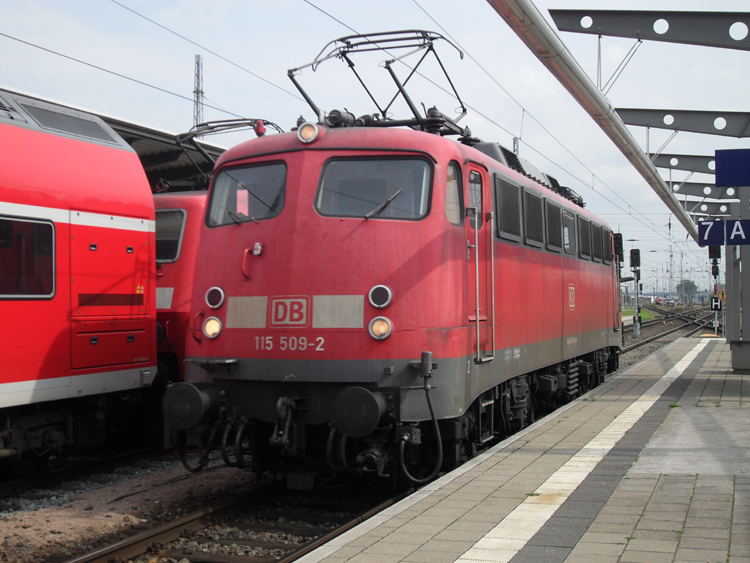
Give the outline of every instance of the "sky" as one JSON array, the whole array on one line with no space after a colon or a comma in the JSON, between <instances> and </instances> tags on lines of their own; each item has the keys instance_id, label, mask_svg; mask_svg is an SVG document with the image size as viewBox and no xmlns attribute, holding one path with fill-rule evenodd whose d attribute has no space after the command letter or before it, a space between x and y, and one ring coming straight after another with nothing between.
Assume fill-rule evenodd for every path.
<instances>
[{"instance_id":1,"label":"sky","mask_svg":"<svg viewBox=\"0 0 750 563\"><path fill-rule=\"evenodd\" d=\"M520 156L580 194L590 210L623 235L626 250L640 248L644 292L662 292L682 279L691 279L703 290L711 284L707 249L700 248L610 140L484 0L102 0L4 0L0 28L0 85L175 133L192 127L195 54L203 58L204 120L249 117L267 119L289 131L300 116L314 121L315 115L285 74L312 61L328 42L346 35L419 28L440 33L465 53L464 58L448 42L437 42L436 49L469 113L460 122L470 127L474 136L512 148L514 136L520 138ZM749 52L645 41L606 95L613 107L745 111L750 94ZM357 116L377 111L342 60L329 60L314 71L306 67L297 78L319 107L327 111L346 108ZM706 10L705 0L630 0L623 2L592 0L534 0L538 10L552 23L548 9ZM445 91L449 86L435 62L427 61L422 75L411 78L407 90L419 106L437 106L444 114L457 115L458 102ZM746 140L681 132L662 150L666 153L710 155L717 149L747 148ZM396 89L381 62L389 57L379 52L356 59L357 68L379 100L390 99ZM597 37L557 32L593 82L597 72ZM634 44L634 40L604 37L601 44L601 74L605 83ZM747 0L714 0L711 11L747 11ZM248 133L234 133L205 139L227 148L248 138ZM649 142L652 152L668 140L670 132L651 129ZM634 138L645 148L646 129L631 127ZM714 183L712 175L694 175L689 181ZM393 116L408 116L404 104L394 104ZM678 183L688 174L673 170L671 180ZM409 70L404 66L397 71L403 80ZM622 275L630 275L627 261ZM660 170L667 181L669 170Z\"/></svg>"}]
</instances>

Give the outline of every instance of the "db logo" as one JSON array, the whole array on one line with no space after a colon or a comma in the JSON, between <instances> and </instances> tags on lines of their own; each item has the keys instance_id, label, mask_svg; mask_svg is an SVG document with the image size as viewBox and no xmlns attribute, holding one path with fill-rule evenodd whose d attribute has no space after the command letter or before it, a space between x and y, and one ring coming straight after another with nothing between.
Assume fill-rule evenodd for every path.
<instances>
[{"instance_id":1,"label":"db logo","mask_svg":"<svg viewBox=\"0 0 750 563\"><path fill-rule=\"evenodd\" d=\"M308 325L309 313L310 308L309 303L309 297L305 296L285 296L281 297L273 297L270 302L270 327L304 327Z\"/></svg>"},{"instance_id":2,"label":"db logo","mask_svg":"<svg viewBox=\"0 0 750 563\"><path fill-rule=\"evenodd\" d=\"M575 288L573 284L570 284L568 288L569 306L570 309L575 309Z\"/></svg>"}]
</instances>

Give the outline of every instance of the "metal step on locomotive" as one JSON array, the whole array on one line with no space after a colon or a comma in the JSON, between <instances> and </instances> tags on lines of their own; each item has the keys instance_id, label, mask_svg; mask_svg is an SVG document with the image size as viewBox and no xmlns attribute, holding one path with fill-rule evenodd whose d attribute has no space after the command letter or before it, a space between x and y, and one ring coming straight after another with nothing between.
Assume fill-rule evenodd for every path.
<instances>
[{"instance_id":1,"label":"metal step on locomotive","mask_svg":"<svg viewBox=\"0 0 750 563\"><path fill-rule=\"evenodd\" d=\"M467 112L451 83L463 113L453 120L435 108L420 112L394 70L395 58L383 64L412 115L404 119L390 119L389 108L370 96L379 111L357 117L345 110L322 111L297 81L298 68L287 73L316 115L316 122L300 122L294 132L250 140L226 151L216 163L209 190L206 215L197 250L194 286L186 347L185 381L169 387L164 398L165 417L177 435L179 452L187 468L198 471L218 448L229 465L289 473L289 486L312 487L315 472L356 472L421 484L470 457L485 443L530 424L537 412L565 402L591 389L617 368L620 348L619 273L610 227L583 208L582 198L504 147L474 138L457 120ZM438 56L434 44L445 39L425 30L348 36L330 43L307 69L330 59L341 59L357 74L353 55L380 50Z\"/></svg>"}]
</instances>

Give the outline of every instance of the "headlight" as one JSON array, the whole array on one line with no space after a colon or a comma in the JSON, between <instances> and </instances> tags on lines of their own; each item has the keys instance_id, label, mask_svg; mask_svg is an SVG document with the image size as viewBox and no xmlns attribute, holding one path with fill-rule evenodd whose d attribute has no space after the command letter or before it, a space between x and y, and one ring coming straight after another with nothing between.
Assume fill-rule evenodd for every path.
<instances>
[{"instance_id":1,"label":"headlight","mask_svg":"<svg viewBox=\"0 0 750 563\"><path fill-rule=\"evenodd\" d=\"M203 332L207 338L212 339L218 337L221 332L222 328L222 323L218 318L214 317L208 317L203 324Z\"/></svg>"},{"instance_id":2,"label":"headlight","mask_svg":"<svg viewBox=\"0 0 750 563\"><path fill-rule=\"evenodd\" d=\"M317 138L319 131L317 125L313 123L305 123L298 127L297 131L297 135L300 141L307 144L311 143Z\"/></svg>"},{"instance_id":3,"label":"headlight","mask_svg":"<svg viewBox=\"0 0 750 563\"><path fill-rule=\"evenodd\" d=\"M372 319L369 324L368 329L369 334L376 340L383 340L390 336L393 328L390 319L380 316Z\"/></svg>"},{"instance_id":4,"label":"headlight","mask_svg":"<svg viewBox=\"0 0 750 563\"><path fill-rule=\"evenodd\" d=\"M205 300L208 306L214 309L218 309L223 303L225 299L225 295L222 289L218 287L212 287L206 292L205 296Z\"/></svg>"},{"instance_id":5,"label":"headlight","mask_svg":"<svg viewBox=\"0 0 750 563\"><path fill-rule=\"evenodd\" d=\"M386 285L377 285L370 289L368 296L369 301L375 308L383 308L391 303L393 296L392 291Z\"/></svg>"}]
</instances>

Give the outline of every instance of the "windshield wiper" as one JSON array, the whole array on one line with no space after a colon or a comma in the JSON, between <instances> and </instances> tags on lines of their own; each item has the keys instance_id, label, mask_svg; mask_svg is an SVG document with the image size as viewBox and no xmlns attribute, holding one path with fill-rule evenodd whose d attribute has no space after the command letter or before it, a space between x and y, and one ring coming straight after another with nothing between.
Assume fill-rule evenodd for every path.
<instances>
[{"instance_id":1,"label":"windshield wiper","mask_svg":"<svg viewBox=\"0 0 750 563\"><path fill-rule=\"evenodd\" d=\"M404 190L400 189L396 192L377 207L364 216L364 219L368 219L374 217L378 215Z\"/></svg>"},{"instance_id":2,"label":"windshield wiper","mask_svg":"<svg viewBox=\"0 0 750 563\"><path fill-rule=\"evenodd\" d=\"M242 223L242 219L237 215L230 210L225 207L221 207L231 218L238 225Z\"/></svg>"}]
</instances>

